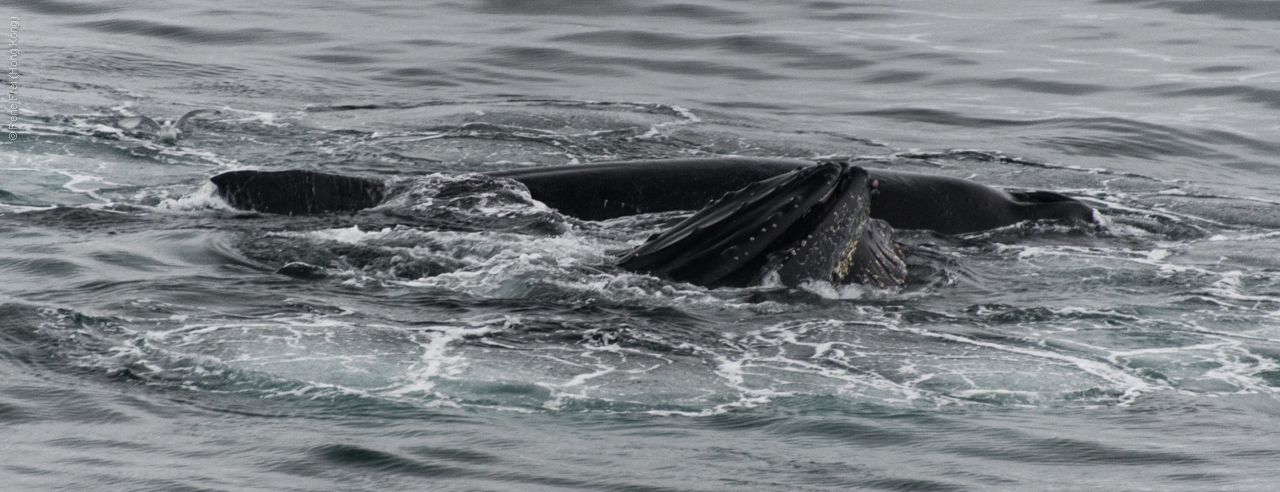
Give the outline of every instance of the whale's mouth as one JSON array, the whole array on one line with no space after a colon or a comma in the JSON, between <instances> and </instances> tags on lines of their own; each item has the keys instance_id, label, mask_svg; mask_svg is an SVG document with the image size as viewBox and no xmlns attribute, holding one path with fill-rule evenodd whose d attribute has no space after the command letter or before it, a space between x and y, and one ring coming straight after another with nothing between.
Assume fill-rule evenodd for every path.
<instances>
[{"instance_id":1,"label":"whale's mouth","mask_svg":"<svg viewBox=\"0 0 1280 492\"><path fill-rule=\"evenodd\" d=\"M623 256L617 265L625 269L709 287L742 287L759 284L768 276L791 288L808 281L867 284L885 288L903 285L907 270L889 224L869 217L874 188L866 170L848 164L827 162L754 182L715 201L692 216ZM297 170L272 172L234 171L211 177L221 197L235 208L276 214L295 215L357 211L378 205L386 198L387 184L379 180Z\"/></svg>"},{"instance_id":2,"label":"whale's mouth","mask_svg":"<svg viewBox=\"0 0 1280 492\"><path fill-rule=\"evenodd\" d=\"M797 286L806 281L870 284L886 288L903 284L906 270L889 226L869 217L873 187L865 170L847 164L827 162L760 181L725 196L674 227L655 236L619 259L619 267L709 287L745 287L775 275L782 285Z\"/></svg>"},{"instance_id":3,"label":"whale's mouth","mask_svg":"<svg viewBox=\"0 0 1280 492\"><path fill-rule=\"evenodd\" d=\"M352 212L375 206L383 200L386 190L386 184L380 180L345 176L301 170L273 171L275 172L243 170L223 173L209 179L217 186L218 195L234 208L283 215L306 215L333 212Z\"/></svg>"}]
</instances>

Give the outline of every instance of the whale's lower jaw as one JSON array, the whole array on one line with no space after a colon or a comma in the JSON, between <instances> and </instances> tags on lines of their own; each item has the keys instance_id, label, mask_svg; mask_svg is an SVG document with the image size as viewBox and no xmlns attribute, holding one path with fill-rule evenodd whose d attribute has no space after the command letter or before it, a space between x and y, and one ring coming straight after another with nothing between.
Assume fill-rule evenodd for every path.
<instances>
[{"instance_id":1,"label":"whale's lower jaw","mask_svg":"<svg viewBox=\"0 0 1280 492\"><path fill-rule=\"evenodd\" d=\"M284 215L303 215L332 212L349 212L377 206L384 198L386 185L382 180L336 175L300 170L272 171L228 171L209 179L216 185L219 196L231 206L237 209Z\"/></svg>"}]
</instances>

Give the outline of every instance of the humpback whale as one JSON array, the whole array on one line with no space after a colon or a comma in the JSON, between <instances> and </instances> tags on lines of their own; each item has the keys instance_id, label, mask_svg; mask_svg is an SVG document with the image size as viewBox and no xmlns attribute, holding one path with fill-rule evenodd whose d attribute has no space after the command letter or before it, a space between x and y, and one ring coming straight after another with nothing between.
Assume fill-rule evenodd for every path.
<instances>
[{"instance_id":1,"label":"humpback whale","mask_svg":"<svg viewBox=\"0 0 1280 492\"><path fill-rule=\"evenodd\" d=\"M491 172L486 175L522 182L533 198L564 214L585 220L601 220L646 213L696 209L696 213L618 258L619 268L709 287L738 287L774 282L794 287L810 280L892 287L905 283L906 266L893 229L925 229L947 234L977 232L1030 220L1094 221L1094 209L1072 198L1047 191L1011 192L956 178L858 167L845 163L753 158L707 158L627 161ZM383 180L298 170L274 172L232 171L211 177L219 195L233 208L278 214L311 214L355 211L376 206L386 197L386 184Z\"/></svg>"}]
</instances>

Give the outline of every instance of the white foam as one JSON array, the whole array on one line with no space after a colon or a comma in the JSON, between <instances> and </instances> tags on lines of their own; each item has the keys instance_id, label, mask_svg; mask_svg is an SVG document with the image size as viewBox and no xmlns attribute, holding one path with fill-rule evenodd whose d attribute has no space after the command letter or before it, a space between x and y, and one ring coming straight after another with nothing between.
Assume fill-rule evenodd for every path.
<instances>
[{"instance_id":1,"label":"white foam","mask_svg":"<svg viewBox=\"0 0 1280 492\"><path fill-rule=\"evenodd\" d=\"M891 330L904 331L932 338L937 338L1005 352L1029 356L1039 359L1058 361L1072 365L1087 373L1098 377L1122 389L1123 393L1119 404L1128 404L1143 393L1161 389L1168 389L1167 385L1154 384L1107 364L1082 358L1045 350L1038 350L984 341L958 335L933 331L907 326L892 326Z\"/></svg>"},{"instance_id":2,"label":"white foam","mask_svg":"<svg viewBox=\"0 0 1280 492\"><path fill-rule=\"evenodd\" d=\"M1255 241L1276 238L1280 237L1280 231L1275 232L1255 233L1231 234L1215 234L1206 240L1215 242L1226 241L1238 241L1242 242Z\"/></svg>"},{"instance_id":3,"label":"white foam","mask_svg":"<svg viewBox=\"0 0 1280 492\"><path fill-rule=\"evenodd\" d=\"M673 128L699 123L703 120L687 108L672 105L667 107L681 116L683 120L658 123L651 125L647 132L636 137L639 139L651 139L668 136Z\"/></svg>"},{"instance_id":4,"label":"white foam","mask_svg":"<svg viewBox=\"0 0 1280 492\"><path fill-rule=\"evenodd\" d=\"M841 300L853 300L865 298L875 288L857 284L851 284L835 285L828 281L810 280L801 283L799 289L807 291L818 295L826 299Z\"/></svg>"},{"instance_id":5,"label":"white foam","mask_svg":"<svg viewBox=\"0 0 1280 492\"><path fill-rule=\"evenodd\" d=\"M270 112L264 112L241 110L233 110L225 107L221 109L225 112L234 112L246 114L246 117L230 120L248 123L256 123L268 126L279 127L287 126L287 124L276 121L281 116L276 113Z\"/></svg>"},{"instance_id":6,"label":"white foam","mask_svg":"<svg viewBox=\"0 0 1280 492\"><path fill-rule=\"evenodd\" d=\"M387 198L374 210L407 210L422 211L443 208L448 208L467 213L496 217L508 217L535 214L549 214L554 211L543 203L532 198L527 189L517 182L494 178L479 174L448 175L438 173L427 176L391 178L387 183ZM456 184L473 184L487 189L478 189L464 195L441 198L440 193L450 186Z\"/></svg>"},{"instance_id":7,"label":"white foam","mask_svg":"<svg viewBox=\"0 0 1280 492\"><path fill-rule=\"evenodd\" d=\"M116 183L110 182L99 176L86 175L73 173L66 171L56 170L55 172L71 179L62 185L63 188L76 193L84 194L100 201L110 202L96 193L96 190L104 186L119 185ZM85 183L97 183L101 186L84 186Z\"/></svg>"},{"instance_id":8,"label":"white foam","mask_svg":"<svg viewBox=\"0 0 1280 492\"><path fill-rule=\"evenodd\" d=\"M1238 269L1220 273L1221 278L1213 283L1209 288L1208 291L1216 296L1232 300L1255 301L1280 302L1280 297L1271 296L1248 295L1241 292L1242 283L1241 278L1246 274Z\"/></svg>"},{"instance_id":9,"label":"white foam","mask_svg":"<svg viewBox=\"0 0 1280 492\"><path fill-rule=\"evenodd\" d=\"M204 185L197 191L176 199L165 199L154 207L159 210L186 211L213 210L236 210L218 195L216 186L212 182L206 181Z\"/></svg>"},{"instance_id":10,"label":"white foam","mask_svg":"<svg viewBox=\"0 0 1280 492\"><path fill-rule=\"evenodd\" d=\"M358 226L352 226L347 228L328 229L299 233L279 233L279 235L299 235L308 236L315 239L327 241L333 241L348 244L357 244L371 239L384 237L391 233L393 229L387 228L377 231L367 232L360 230Z\"/></svg>"},{"instance_id":11,"label":"white foam","mask_svg":"<svg viewBox=\"0 0 1280 492\"><path fill-rule=\"evenodd\" d=\"M462 354L453 353L450 348L452 344L467 337L481 336L495 330L489 326L470 327L469 326L433 326L431 331L422 334L427 340L420 342L422 352L417 363L407 369L403 382L383 393L393 396L431 395L438 379L455 377L462 373L468 364L468 359Z\"/></svg>"}]
</instances>

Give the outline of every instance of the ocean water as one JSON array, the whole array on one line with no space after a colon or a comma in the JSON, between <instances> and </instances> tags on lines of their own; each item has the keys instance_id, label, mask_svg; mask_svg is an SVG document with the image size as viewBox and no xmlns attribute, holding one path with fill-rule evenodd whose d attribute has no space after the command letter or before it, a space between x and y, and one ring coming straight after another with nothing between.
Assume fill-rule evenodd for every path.
<instances>
[{"instance_id":1,"label":"ocean water","mask_svg":"<svg viewBox=\"0 0 1280 492\"><path fill-rule=\"evenodd\" d=\"M798 2L579 0L249 2L9 0L0 9L8 20L7 97L0 151L0 486L4 490L308 491L333 490L891 490L895 491L1084 490L1275 490L1280 476L1280 40L1280 6L1270 1L1208 0ZM884 290L814 284L801 289L706 289L617 270L612 258L682 216L680 212L591 223L563 217L510 184L466 175L472 172L624 159L722 155L850 160L858 165L962 177L1005 188L1053 190L1096 206L1103 225L1023 224L961 237L900 230L911 273L904 289ZM358 216L283 217L235 212L213 197L207 178L231 169L305 169L394 179L396 199ZM169 120L199 107L222 112L197 118L176 144L117 126L132 115Z\"/></svg>"}]
</instances>

